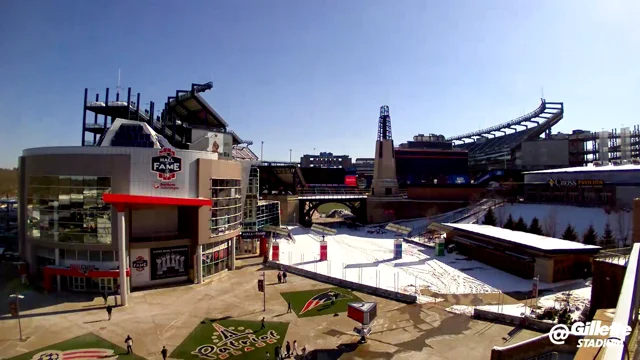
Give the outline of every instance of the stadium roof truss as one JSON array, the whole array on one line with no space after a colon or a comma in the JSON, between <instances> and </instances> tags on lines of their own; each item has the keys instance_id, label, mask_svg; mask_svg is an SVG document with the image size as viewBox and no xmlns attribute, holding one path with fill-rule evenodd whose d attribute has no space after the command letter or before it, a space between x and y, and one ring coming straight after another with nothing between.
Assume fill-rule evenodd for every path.
<instances>
[{"instance_id":1,"label":"stadium roof truss","mask_svg":"<svg viewBox=\"0 0 640 360\"><path fill-rule=\"evenodd\" d=\"M510 159L512 150L519 146L522 142L537 139L542 134L551 132L551 128L559 122L563 117L564 110L562 102L548 102L541 98L541 105L531 112L515 119L495 126L469 133L448 138L447 141L460 141L453 146L459 149L468 150L470 157L470 163L483 163L489 161L506 161ZM464 142L465 138L473 141ZM506 132L507 128L513 132ZM502 132L502 136L495 135ZM521 127L525 129L516 128Z\"/></svg>"},{"instance_id":2,"label":"stadium roof truss","mask_svg":"<svg viewBox=\"0 0 640 360\"><path fill-rule=\"evenodd\" d=\"M475 140L480 137L480 138L489 136L496 137L495 133L503 133L503 135L507 135L506 129L510 129L517 133L517 126L521 126L527 130L531 129L527 123L531 123L535 124L532 128L541 127L537 136L541 135L544 131L556 124L562 119L563 111L563 103L559 102L548 102L544 99L541 99L541 103L539 107L528 113L510 121L487 128L464 134L447 138L446 141L462 141L466 139Z\"/></svg>"},{"instance_id":3,"label":"stadium roof truss","mask_svg":"<svg viewBox=\"0 0 640 360\"><path fill-rule=\"evenodd\" d=\"M175 96L168 97L167 104L168 109L174 112L182 122L184 126L189 127L189 125L204 126L211 128L219 129L232 135L234 144L243 144L252 145L252 141L243 141L234 131L228 130L228 124L217 111L211 107L208 103L199 93L212 89L214 83L210 82L205 84L192 84L191 90L176 90Z\"/></svg>"}]
</instances>

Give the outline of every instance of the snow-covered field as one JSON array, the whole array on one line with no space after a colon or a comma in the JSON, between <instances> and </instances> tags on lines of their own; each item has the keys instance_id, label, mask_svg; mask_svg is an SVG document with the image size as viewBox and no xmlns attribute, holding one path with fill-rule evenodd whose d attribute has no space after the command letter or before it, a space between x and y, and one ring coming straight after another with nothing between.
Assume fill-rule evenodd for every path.
<instances>
[{"instance_id":1,"label":"snow-covered field","mask_svg":"<svg viewBox=\"0 0 640 360\"><path fill-rule=\"evenodd\" d=\"M424 248L404 242L402 259L393 259L394 236L390 233L382 234L368 234L366 229L358 230L339 229L336 235L326 237L328 249L328 261L319 262L320 236L311 233L306 229L298 227L290 227L295 242L280 240L280 262L307 270L334 277L404 293L416 294L416 290L429 289L437 299L438 294L471 294L525 291L531 290L532 282L501 271L479 262L467 259L461 255L448 253L441 257L436 257L433 249ZM540 283L538 288L547 289L560 285ZM421 301L437 301L433 298L422 297Z\"/></svg>"},{"instance_id":2,"label":"snow-covered field","mask_svg":"<svg viewBox=\"0 0 640 360\"><path fill-rule=\"evenodd\" d=\"M494 210L499 222L504 222L510 214L515 222L521 215L526 223L530 224L531 220L535 217L539 219L541 226L545 231L550 228L555 228L555 237L560 237L566 228L567 224L571 224L575 229L580 238L591 224L600 237L603 233L606 222L609 221L612 232L616 238L623 238L626 234L627 239L631 239L631 231L632 227L631 218L631 212L621 212L608 214L601 208L593 208L558 205L534 204L506 204Z\"/></svg>"}]
</instances>

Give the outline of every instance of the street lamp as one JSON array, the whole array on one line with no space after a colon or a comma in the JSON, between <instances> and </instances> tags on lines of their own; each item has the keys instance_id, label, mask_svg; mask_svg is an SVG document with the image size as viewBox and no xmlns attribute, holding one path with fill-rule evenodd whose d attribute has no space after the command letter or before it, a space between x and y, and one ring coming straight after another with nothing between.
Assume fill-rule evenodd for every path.
<instances>
[{"instance_id":1,"label":"street lamp","mask_svg":"<svg viewBox=\"0 0 640 360\"><path fill-rule=\"evenodd\" d=\"M289 149L290 155L290 161L289 161L291 164L292 160L292 149Z\"/></svg>"},{"instance_id":2,"label":"street lamp","mask_svg":"<svg viewBox=\"0 0 640 360\"><path fill-rule=\"evenodd\" d=\"M24 341L23 340L21 325L20 314L19 303L19 299L23 299L25 297L24 296L17 293L15 294L11 294L10 297L11 298L15 299L15 313L17 317L18 322L19 330L20 341Z\"/></svg>"}]
</instances>

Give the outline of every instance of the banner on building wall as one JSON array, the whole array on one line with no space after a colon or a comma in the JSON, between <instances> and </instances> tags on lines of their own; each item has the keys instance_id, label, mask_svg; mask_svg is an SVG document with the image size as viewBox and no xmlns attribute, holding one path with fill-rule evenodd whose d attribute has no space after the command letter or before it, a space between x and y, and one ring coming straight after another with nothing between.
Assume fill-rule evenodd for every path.
<instances>
[{"instance_id":1,"label":"banner on building wall","mask_svg":"<svg viewBox=\"0 0 640 360\"><path fill-rule=\"evenodd\" d=\"M150 265L149 248L145 249L131 249L129 257L130 257L130 269L131 285L132 287L141 286L146 284L150 282Z\"/></svg>"},{"instance_id":2,"label":"banner on building wall","mask_svg":"<svg viewBox=\"0 0 640 360\"><path fill-rule=\"evenodd\" d=\"M254 239L261 238L267 235L265 231L244 231L246 232L241 232L241 237L244 239Z\"/></svg>"},{"instance_id":3,"label":"banner on building wall","mask_svg":"<svg viewBox=\"0 0 640 360\"><path fill-rule=\"evenodd\" d=\"M163 248L156 248L150 249L150 275L151 281L179 277L184 277L188 276L189 264L189 245L182 245L184 246L179 246Z\"/></svg>"}]
</instances>

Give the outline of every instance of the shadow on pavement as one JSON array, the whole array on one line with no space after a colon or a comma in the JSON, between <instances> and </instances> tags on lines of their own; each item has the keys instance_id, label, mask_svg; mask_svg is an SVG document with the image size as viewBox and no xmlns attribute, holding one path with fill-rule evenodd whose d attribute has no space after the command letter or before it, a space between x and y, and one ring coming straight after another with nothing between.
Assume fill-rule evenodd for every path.
<instances>
[{"instance_id":1,"label":"shadow on pavement","mask_svg":"<svg viewBox=\"0 0 640 360\"><path fill-rule=\"evenodd\" d=\"M93 308L86 308L74 309L55 311L37 313L25 314L21 314L20 316L22 319L27 318L32 318L36 317L53 315L64 314L83 312L98 310L105 311L103 310L107 308L103 306L97 306ZM12 320L16 318L9 316L0 317L0 321Z\"/></svg>"},{"instance_id":2,"label":"shadow on pavement","mask_svg":"<svg viewBox=\"0 0 640 360\"><path fill-rule=\"evenodd\" d=\"M356 353L353 355L357 355L367 359L381 359L385 360L394 358L394 354L390 352L369 351L366 344L350 343L345 343L337 346L337 348L331 349L315 349L310 351L307 355L306 359L321 360L334 360L338 359L343 355L349 353Z\"/></svg>"},{"instance_id":3,"label":"shadow on pavement","mask_svg":"<svg viewBox=\"0 0 640 360\"><path fill-rule=\"evenodd\" d=\"M28 290L21 293L24 297L20 301L20 311L22 312L39 309L47 307L59 305L65 303L75 303L92 302L97 298L101 298L101 295L97 294L66 293L65 292L45 294L35 290ZM9 312L8 300L9 302L9 293L4 289L0 293L0 316L7 315Z\"/></svg>"}]
</instances>

